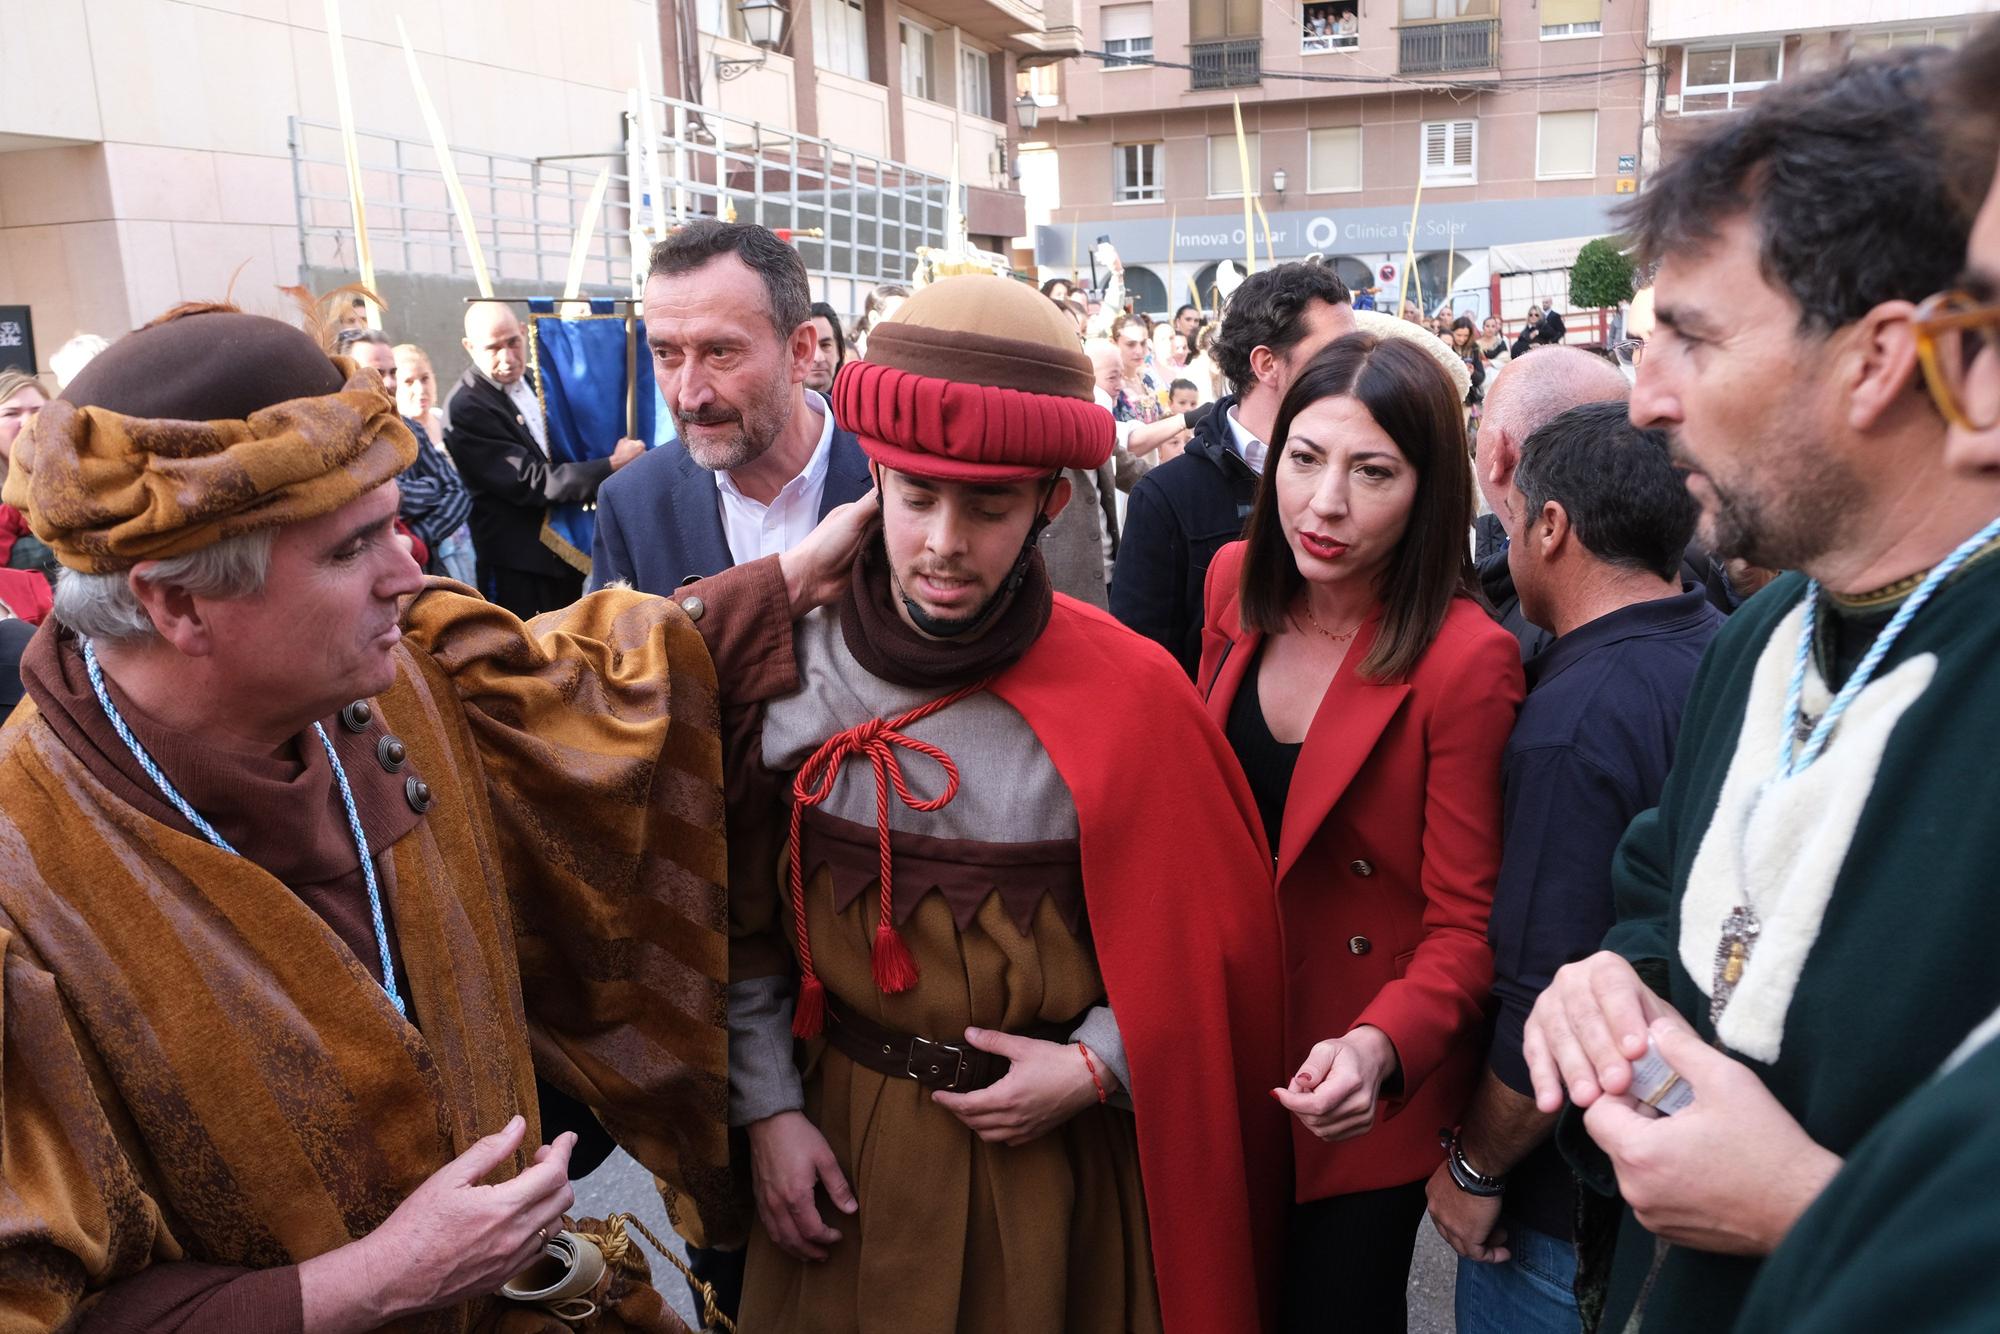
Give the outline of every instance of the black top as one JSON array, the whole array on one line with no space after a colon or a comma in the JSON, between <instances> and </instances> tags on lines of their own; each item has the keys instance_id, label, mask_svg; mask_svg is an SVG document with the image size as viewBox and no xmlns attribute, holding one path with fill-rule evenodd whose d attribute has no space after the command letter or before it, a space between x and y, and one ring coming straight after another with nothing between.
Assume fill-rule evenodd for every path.
<instances>
[{"instance_id":1,"label":"black top","mask_svg":"<svg viewBox=\"0 0 2000 1334\"><path fill-rule=\"evenodd\" d=\"M1262 819L1271 853L1276 857L1284 809L1302 743L1282 743L1273 736L1262 709L1258 689L1262 651L1261 646L1232 702L1224 731L1245 773Z\"/></svg>"},{"instance_id":2,"label":"black top","mask_svg":"<svg viewBox=\"0 0 2000 1334\"><path fill-rule=\"evenodd\" d=\"M1703 652L1724 621L1699 590L1612 611L1555 640L1526 666L1529 690L1503 756L1503 856L1488 929L1495 956L1496 1029L1488 1059L1496 1076L1517 1093L1533 1095L1521 1049L1523 1026L1539 994L1559 967L1595 952L1614 919L1612 856L1633 817L1657 804L1672 760L1681 714ZM1575 1206L1571 1174L1551 1142L1543 1142L1510 1175L1504 1210L1520 1223L1555 1237L1570 1237Z\"/></svg>"}]
</instances>

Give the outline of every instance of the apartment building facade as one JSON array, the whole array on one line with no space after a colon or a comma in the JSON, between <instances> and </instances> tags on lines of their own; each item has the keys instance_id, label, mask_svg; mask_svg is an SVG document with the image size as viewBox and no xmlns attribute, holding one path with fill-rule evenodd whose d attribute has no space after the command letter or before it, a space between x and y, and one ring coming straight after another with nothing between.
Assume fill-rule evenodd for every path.
<instances>
[{"instance_id":1,"label":"apartment building facade","mask_svg":"<svg viewBox=\"0 0 2000 1334\"><path fill-rule=\"evenodd\" d=\"M906 277L915 244L943 242L948 183L956 167L974 242L1004 252L1025 227L1011 156L1016 72L1082 49L1070 0L927 0L923 10L872 0L340 0L341 38L377 290L390 302L390 332L434 346L443 373L456 364L457 324L473 275L404 50L405 35L462 178L495 291L509 297L560 293L576 252L585 295L628 295L655 233L634 151L640 89L648 94L667 219L721 212L793 229L818 295L852 311L873 281ZM248 309L288 319L297 315L281 286L326 289L359 276L359 247L349 203L325 0L0 0L0 54L8 89L0 105L0 364L48 365L48 355L78 331L116 337L180 301L230 296ZM609 173L594 224L575 253L599 173ZM760 8L763 43L749 41Z\"/></svg>"},{"instance_id":2,"label":"apartment building facade","mask_svg":"<svg viewBox=\"0 0 2000 1334\"><path fill-rule=\"evenodd\" d=\"M792 0L782 17L783 34L776 46L762 50L751 41L749 12L758 4L777 5L779 0L661 0L668 94L806 136L815 136L963 184L967 226L975 246L1003 255L1025 228L1024 201L1017 183L1016 83L1019 72L1079 54L1082 47L1075 0Z\"/></svg>"},{"instance_id":3,"label":"apartment building facade","mask_svg":"<svg viewBox=\"0 0 2000 1334\"><path fill-rule=\"evenodd\" d=\"M1542 275L1533 287L1562 298L1576 248L1610 229L1609 212L1621 194L1637 189L1647 94L1646 0L1167 0L1083 5L1084 57L1067 63L1041 119L1048 158L1029 174L1045 184L1034 255L1043 274L1090 278L1091 246L1105 236L1118 248L1131 289L1148 311L1212 302L1218 263L1323 256L1353 285L1382 288L1387 305L1401 289L1433 310L1448 299L1458 312L1485 315L1499 298L1501 273ZM1254 194L1267 216L1245 227L1241 187L1246 156ZM1239 149L1234 106L1240 100L1245 141Z\"/></svg>"},{"instance_id":4,"label":"apartment building facade","mask_svg":"<svg viewBox=\"0 0 2000 1334\"><path fill-rule=\"evenodd\" d=\"M1750 104L1767 86L1832 66L1854 57L1902 47L1930 45L1957 47L1977 19L2000 11L1997 0L1737 0L1652 0L1648 16L1648 43L1655 55L1659 113L1645 147L1648 161L1707 117Z\"/></svg>"}]
</instances>

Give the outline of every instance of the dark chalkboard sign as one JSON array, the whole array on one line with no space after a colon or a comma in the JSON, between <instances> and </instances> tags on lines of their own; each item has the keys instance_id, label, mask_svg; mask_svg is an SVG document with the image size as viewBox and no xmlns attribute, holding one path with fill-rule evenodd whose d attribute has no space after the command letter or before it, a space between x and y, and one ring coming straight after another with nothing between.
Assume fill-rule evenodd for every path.
<instances>
[{"instance_id":1,"label":"dark chalkboard sign","mask_svg":"<svg viewBox=\"0 0 2000 1334\"><path fill-rule=\"evenodd\" d=\"M0 305L0 369L16 368L33 373L37 369L30 308L26 306Z\"/></svg>"}]
</instances>

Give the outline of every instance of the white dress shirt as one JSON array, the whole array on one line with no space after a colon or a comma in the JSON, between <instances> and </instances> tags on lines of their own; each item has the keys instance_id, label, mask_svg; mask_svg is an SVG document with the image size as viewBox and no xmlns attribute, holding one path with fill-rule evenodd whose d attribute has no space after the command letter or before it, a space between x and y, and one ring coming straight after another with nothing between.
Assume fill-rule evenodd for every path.
<instances>
[{"instance_id":1,"label":"white dress shirt","mask_svg":"<svg viewBox=\"0 0 2000 1334\"><path fill-rule=\"evenodd\" d=\"M804 468L780 490L769 506L743 494L727 471L714 473L720 500L725 537L734 563L741 565L768 555L784 553L805 538L817 525L828 470L834 422L826 401L815 391L805 390L806 404L821 417L818 441Z\"/></svg>"},{"instance_id":2,"label":"white dress shirt","mask_svg":"<svg viewBox=\"0 0 2000 1334\"><path fill-rule=\"evenodd\" d=\"M1233 406L1228 410L1227 420L1235 447L1253 472L1262 475L1268 451L1267 444L1249 432L1241 423Z\"/></svg>"},{"instance_id":3,"label":"white dress shirt","mask_svg":"<svg viewBox=\"0 0 2000 1334\"><path fill-rule=\"evenodd\" d=\"M547 457L548 449L545 423L541 405L532 386L524 374L504 387L504 392L524 421L537 446Z\"/></svg>"}]
</instances>

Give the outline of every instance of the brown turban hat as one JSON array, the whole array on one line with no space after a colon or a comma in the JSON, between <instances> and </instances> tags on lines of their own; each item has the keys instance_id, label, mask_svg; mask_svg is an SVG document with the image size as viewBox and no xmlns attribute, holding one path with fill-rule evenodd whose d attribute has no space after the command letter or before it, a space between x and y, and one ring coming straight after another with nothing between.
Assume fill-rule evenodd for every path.
<instances>
[{"instance_id":1,"label":"brown turban hat","mask_svg":"<svg viewBox=\"0 0 2000 1334\"><path fill-rule=\"evenodd\" d=\"M91 573L114 573L144 562L187 554L235 536L314 518L339 508L399 474L415 459L416 443L375 373L323 352L308 335L276 320L211 306L148 326L113 343L37 416L15 447L3 499L23 511L34 534L51 547L65 567Z\"/></svg>"}]
</instances>

